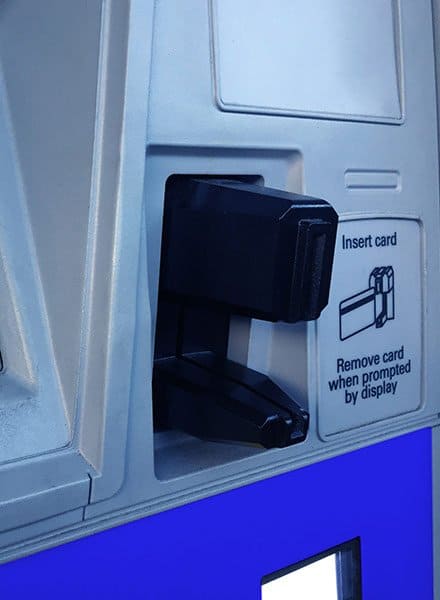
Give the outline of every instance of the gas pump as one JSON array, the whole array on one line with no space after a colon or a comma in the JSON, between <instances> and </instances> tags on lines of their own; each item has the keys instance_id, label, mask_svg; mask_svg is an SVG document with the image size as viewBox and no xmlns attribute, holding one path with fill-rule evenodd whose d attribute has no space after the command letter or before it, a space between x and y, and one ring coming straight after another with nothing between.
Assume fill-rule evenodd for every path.
<instances>
[{"instance_id":1,"label":"gas pump","mask_svg":"<svg viewBox=\"0 0 440 600\"><path fill-rule=\"evenodd\" d=\"M0 597L54 598L243 599L322 598L326 600L440 599L440 379L439 360L440 236L437 90L438 2L402 0L270 0L4 0L0 5L0 151Z\"/></svg>"}]
</instances>

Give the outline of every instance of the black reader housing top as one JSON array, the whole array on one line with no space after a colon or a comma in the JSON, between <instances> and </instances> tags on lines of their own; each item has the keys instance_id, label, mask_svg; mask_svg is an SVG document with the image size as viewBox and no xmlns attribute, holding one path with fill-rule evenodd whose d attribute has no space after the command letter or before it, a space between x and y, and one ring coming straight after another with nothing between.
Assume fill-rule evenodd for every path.
<instances>
[{"instance_id":1,"label":"black reader housing top","mask_svg":"<svg viewBox=\"0 0 440 600\"><path fill-rule=\"evenodd\" d=\"M318 318L328 299L338 217L332 207L323 200L237 181L181 178L175 181L168 194L164 218L160 287L160 294L183 297L189 301L225 306L229 312L272 321L293 322Z\"/></svg>"}]
</instances>

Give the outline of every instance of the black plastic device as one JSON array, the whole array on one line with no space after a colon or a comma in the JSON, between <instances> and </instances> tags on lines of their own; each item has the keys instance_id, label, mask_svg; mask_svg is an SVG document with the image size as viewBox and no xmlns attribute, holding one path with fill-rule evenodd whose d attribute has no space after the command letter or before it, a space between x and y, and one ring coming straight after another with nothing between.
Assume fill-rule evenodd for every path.
<instances>
[{"instance_id":1,"label":"black plastic device","mask_svg":"<svg viewBox=\"0 0 440 600\"><path fill-rule=\"evenodd\" d=\"M337 215L331 206L325 201L256 185L234 181L186 179L177 180L167 191L164 217L160 293L206 304L224 305L228 311L266 320L293 322L318 318L328 299L337 221Z\"/></svg>"},{"instance_id":2,"label":"black plastic device","mask_svg":"<svg viewBox=\"0 0 440 600\"><path fill-rule=\"evenodd\" d=\"M328 301L338 216L326 201L239 181L187 178L181 177L168 184L165 199L153 390L156 427L180 429L201 438L259 444L267 448L287 446L306 439L309 419L307 412L266 376L226 358L231 314L272 321L294 322L318 318Z\"/></svg>"}]
</instances>

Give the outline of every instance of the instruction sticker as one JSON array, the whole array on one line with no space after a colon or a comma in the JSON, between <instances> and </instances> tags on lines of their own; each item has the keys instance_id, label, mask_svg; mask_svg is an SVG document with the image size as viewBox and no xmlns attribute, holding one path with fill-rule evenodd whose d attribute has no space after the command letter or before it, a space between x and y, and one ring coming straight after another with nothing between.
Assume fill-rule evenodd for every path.
<instances>
[{"instance_id":1,"label":"instruction sticker","mask_svg":"<svg viewBox=\"0 0 440 600\"><path fill-rule=\"evenodd\" d=\"M416 410L421 402L422 301L421 262L421 231L418 221L407 219L359 219L339 223L329 304L323 312L318 322L319 384L319 432L326 436Z\"/></svg>"}]
</instances>

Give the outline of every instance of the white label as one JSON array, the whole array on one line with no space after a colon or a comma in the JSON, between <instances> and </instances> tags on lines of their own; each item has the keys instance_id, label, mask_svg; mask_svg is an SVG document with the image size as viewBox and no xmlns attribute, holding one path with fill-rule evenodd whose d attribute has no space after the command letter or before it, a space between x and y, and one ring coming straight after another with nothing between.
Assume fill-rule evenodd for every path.
<instances>
[{"instance_id":1,"label":"white label","mask_svg":"<svg viewBox=\"0 0 440 600\"><path fill-rule=\"evenodd\" d=\"M339 223L329 304L318 321L319 380L319 430L322 435L329 435L394 416L416 410L421 402L422 303L421 280L421 240L420 227L417 221L402 219L364 219Z\"/></svg>"},{"instance_id":2,"label":"white label","mask_svg":"<svg viewBox=\"0 0 440 600\"><path fill-rule=\"evenodd\" d=\"M262 600L292 600L296 598L303 600L338 600L338 579L337 558L335 553L277 578L262 585Z\"/></svg>"}]
</instances>

